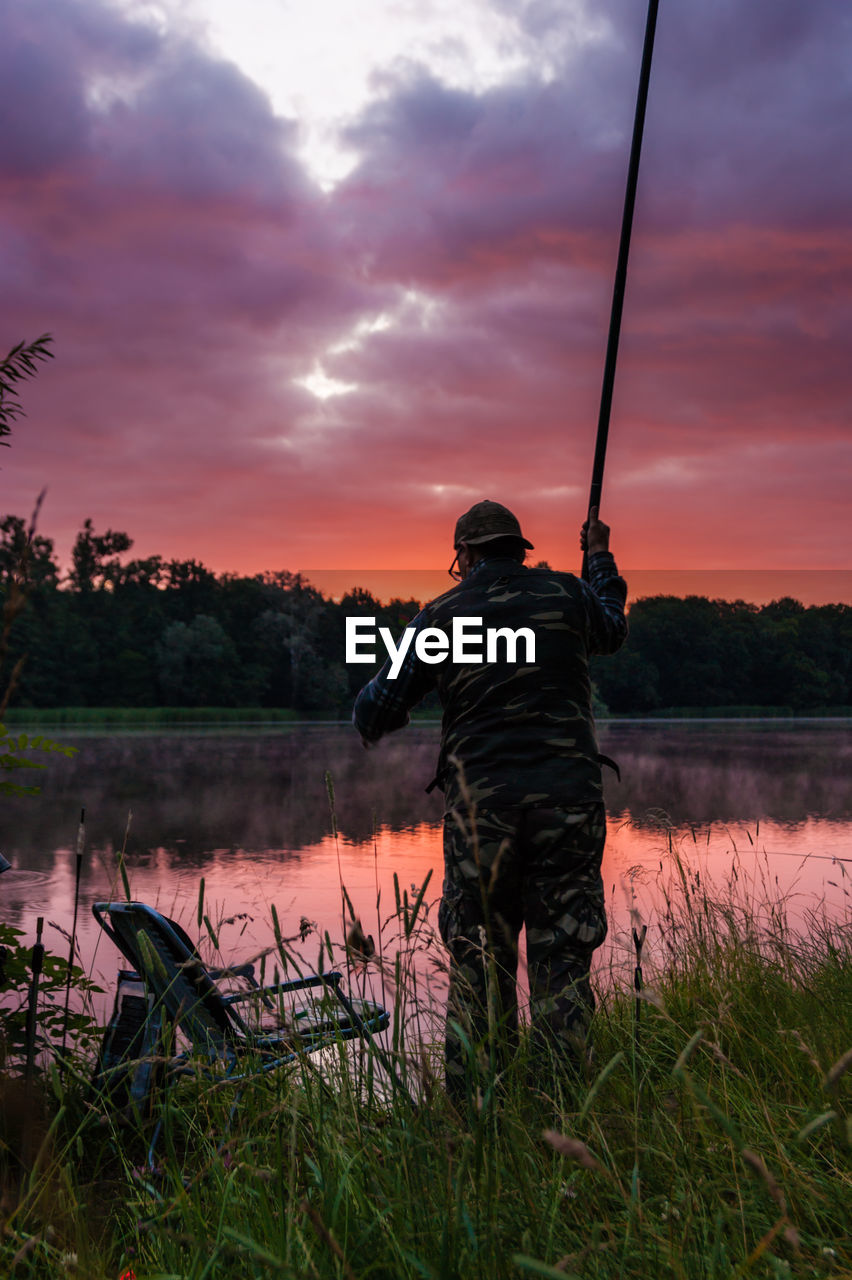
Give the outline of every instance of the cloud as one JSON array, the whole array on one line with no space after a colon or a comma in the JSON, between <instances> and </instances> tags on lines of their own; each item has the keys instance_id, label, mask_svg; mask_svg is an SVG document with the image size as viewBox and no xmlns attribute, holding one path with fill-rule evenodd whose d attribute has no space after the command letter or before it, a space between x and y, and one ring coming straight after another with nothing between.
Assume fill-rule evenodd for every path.
<instances>
[{"instance_id":1,"label":"cloud","mask_svg":"<svg viewBox=\"0 0 852 1280\"><path fill-rule=\"evenodd\" d=\"M450 86L426 60L395 61L376 81L376 96L344 130L360 163L331 193L320 191L298 159L299 122L278 117L263 92L233 64L206 51L190 30L163 26L94 0L1 2L0 108L16 125L0 135L0 282L6 315L0 345L51 329L59 359L24 390L29 419L18 425L2 476L12 509L26 511L45 480L51 488L43 519L66 547L85 516L136 535L138 552L199 557L218 569L441 561L458 508L486 495L517 505L543 555L572 561L591 461L642 31L641 7L619 0L570 12L539 0L516 9L526 40L540 42L543 70L513 74L478 91ZM660 12L604 494L627 546L654 565L741 563L744 546L753 563L847 563L836 477L848 473L850 278L850 23L842 7L824 2L701 5L695 0ZM354 390L320 402L299 381L316 369ZM799 534L817 502L824 517L819 533Z\"/></svg>"},{"instance_id":2,"label":"cloud","mask_svg":"<svg viewBox=\"0 0 852 1280\"><path fill-rule=\"evenodd\" d=\"M256 442L281 431L306 401L291 380L326 338L361 313L365 290L337 265L337 251L324 223L324 199L294 157L295 125L275 117L263 94L233 66L204 54L181 38L172 41L100 4L39 2L7 9L8 35L0 51L0 85L16 85L14 70L27 88L16 109L32 121L0 172L4 241L14 249L0 265L0 282L12 341L49 329L56 337L60 382L46 376L27 390L27 402L44 422L37 442L22 425L16 443L30 485L43 461L63 461L63 486L57 498L64 523L75 504L77 524L92 507L103 509L105 495L134 488L137 505L156 509L180 473L184 512L200 523L192 495L204 493L208 472L269 464ZM74 475L74 493L63 487Z\"/></svg>"}]
</instances>

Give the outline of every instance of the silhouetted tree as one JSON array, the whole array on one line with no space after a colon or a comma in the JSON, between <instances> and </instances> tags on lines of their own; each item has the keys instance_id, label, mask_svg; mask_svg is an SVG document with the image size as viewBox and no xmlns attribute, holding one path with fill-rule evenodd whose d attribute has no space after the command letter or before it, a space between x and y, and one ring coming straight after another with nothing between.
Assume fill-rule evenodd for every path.
<instances>
[{"instance_id":1,"label":"silhouetted tree","mask_svg":"<svg viewBox=\"0 0 852 1280\"><path fill-rule=\"evenodd\" d=\"M72 550L73 568L70 575L70 584L77 592L86 593L93 590L114 589L121 580L124 571L118 556L133 546L132 540L126 533L109 530L103 535L95 535L91 519L86 519Z\"/></svg>"},{"instance_id":2,"label":"silhouetted tree","mask_svg":"<svg viewBox=\"0 0 852 1280\"><path fill-rule=\"evenodd\" d=\"M229 706L238 704L241 684L235 647L216 618L201 614L196 616L190 624L175 621L167 627L157 647L159 683L168 703L189 706Z\"/></svg>"}]
</instances>

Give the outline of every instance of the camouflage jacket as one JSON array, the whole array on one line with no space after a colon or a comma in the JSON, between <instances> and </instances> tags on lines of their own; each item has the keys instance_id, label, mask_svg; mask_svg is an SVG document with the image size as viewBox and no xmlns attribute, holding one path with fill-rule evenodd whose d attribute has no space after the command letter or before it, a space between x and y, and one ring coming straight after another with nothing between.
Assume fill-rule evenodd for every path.
<instances>
[{"instance_id":1,"label":"camouflage jacket","mask_svg":"<svg viewBox=\"0 0 852 1280\"><path fill-rule=\"evenodd\" d=\"M483 629L528 627L535 633L535 661L526 662L524 641L518 643L514 660L508 660L508 648L497 648L498 661L454 663L451 650L445 660L431 665L419 659L412 642L396 679L389 679L390 660L358 694L352 718L363 739L370 743L409 722L409 709L436 687L444 711L437 775L449 809L461 801L457 762L461 765L471 796L482 807L500 808L520 805L565 806L586 803L602 796L600 763L594 729L588 662L589 654L615 653L627 636L624 608L627 589L609 552L589 557L590 584L568 574L542 568L532 569L508 559L482 559L464 581L426 606L410 625L417 631L435 627L449 636L454 618L475 618Z\"/></svg>"}]
</instances>

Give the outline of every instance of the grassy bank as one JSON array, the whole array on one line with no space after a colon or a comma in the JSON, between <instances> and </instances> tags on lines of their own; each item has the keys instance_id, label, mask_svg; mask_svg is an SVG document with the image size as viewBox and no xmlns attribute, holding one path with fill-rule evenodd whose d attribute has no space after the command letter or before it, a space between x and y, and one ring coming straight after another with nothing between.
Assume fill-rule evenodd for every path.
<instances>
[{"instance_id":1,"label":"grassy bank","mask_svg":"<svg viewBox=\"0 0 852 1280\"><path fill-rule=\"evenodd\" d=\"M498 1085L460 1111L451 1107L441 1086L440 1047L417 1039L434 1011L420 1007L412 955L439 954L427 918L396 957L386 940L387 978L399 1013L390 1052L402 1089L393 1089L374 1054L351 1045L244 1084L239 1092L200 1073L169 1092L153 1168L146 1164L148 1129L119 1119L77 1082L48 1084L50 1124L13 1177L19 1152L8 1149L0 1273L31 1277L71 1274L115 1280L130 1267L138 1280L164 1276L200 1280L237 1277L514 1280L526 1276L601 1278L848 1277L852 1268L852 941L849 928L814 917L802 933L792 932L783 903L748 901L736 880L722 892L678 864L665 918L649 937L639 1023L629 963L602 975L594 1025L595 1065L579 1077L520 1052ZM405 934L395 918L385 937Z\"/></svg>"},{"instance_id":2,"label":"grassy bank","mask_svg":"<svg viewBox=\"0 0 852 1280\"><path fill-rule=\"evenodd\" d=\"M823 707L804 709L781 706L738 705L734 706L673 707L657 709L643 713L626 713L630 716L651 719L773 719L848 718L852 717L852 706ZM609 713L610 717L616 719L623 718L618 714Z\"/></svg>"},{"instance_id":3,"label":"grassy bank","mask_svg":"<svg viewBox=\"0 0 852 1280\"><path fill-rule=\"evenodd\" d=\"M328 718L329 713L315 715L282 708L136 707L86 707L30 708L10 707L5 714L5 722L11 727L80 727L103 728L125 727L223 725L292 723L307 720Z\"/></svg>"},{"instance_id":4,"label":"grassy bank","mask_svg":"<svg viewBox=\"0 0 852 1280\"><path fill-rule=\"evenodd\" d=\"M287 708L145 707L80 707L32 708L10 707L4 715L5 724L13 728L84 728L101 729L126 728L267 725L320 722L349 722L351 711L302 712ZM805 711L782 707L738 706L734 707L707 707L667 708L643 713L613 714L601 709L596 712L598 721L677 719L765 719L852 718L852 707L822 708ZM439 708L413 709L412 721L422 723L438 723L442 715Z\"/></svg>"}]
</instances>

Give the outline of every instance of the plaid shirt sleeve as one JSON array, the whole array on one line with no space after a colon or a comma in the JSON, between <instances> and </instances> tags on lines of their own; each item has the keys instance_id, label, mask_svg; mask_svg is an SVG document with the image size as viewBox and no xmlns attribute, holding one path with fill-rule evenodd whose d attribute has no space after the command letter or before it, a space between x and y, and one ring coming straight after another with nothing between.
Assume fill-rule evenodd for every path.
<instances>
[{"instance_id":1,"label":"plaid shirt sleeve","mask_svg":"<svg viewBox=\"0 0 852 1280\"><path fill-rule=\"evenodd\" d=\"M362 688L356 699L351 720L364 741L371 744L376 742L387 733L400 729L410 722L409 712L435 685L434 668L417 659L413 638L396 679L389 679L390 658L373 679ZM424 615L421 611L410 625L416 632L425 625Z\"/></svg>"},{"instance_id":2,"label":"plaid shirt sleeve","mask_svg":"<svg viewBox=\"0 0 852 1280\"><path fill-rule=\"evenodd\" d=\"M625 609L627 590L626 582L619 576L614 558L610 552L599 552L590 556L588 561L589 583L583 583L590 622L589 639L590 653L609 654L616 652L625 641L628 631Z\"/></svg>"}]
</instances>

